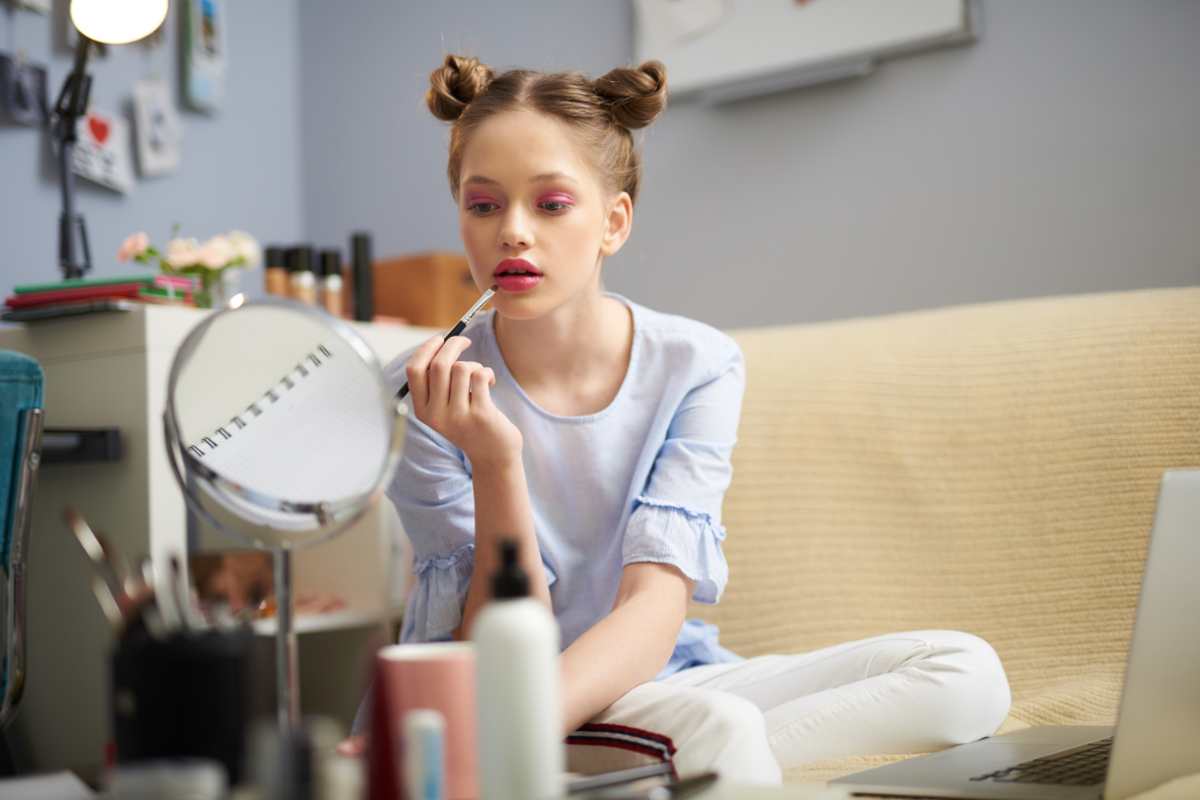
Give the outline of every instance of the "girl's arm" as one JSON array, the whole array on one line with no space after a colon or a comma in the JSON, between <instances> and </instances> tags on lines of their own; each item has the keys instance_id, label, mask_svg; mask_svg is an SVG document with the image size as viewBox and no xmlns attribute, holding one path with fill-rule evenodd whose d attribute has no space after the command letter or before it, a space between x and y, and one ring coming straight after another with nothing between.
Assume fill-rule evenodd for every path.
<instances>
[{"instance_id":1,"label":"girl's arm","mask_svg":"<svg viewBox=\"0 0 1200 800\"><path fill-rule=\"evenodd\" d=\"M519 561L529 580L530 595L540 600L550 609L549 588L534 531L531 506L524 468L518 452L516 457L491 462L473 463L473 485L475 516L475 561L463 614L462 624L455 632L455 639L468 638L476 615L491 598L491 577L499 566L499 543L502 538L514 538L518 544Z\"/></svg>"},{"instance_id":2,"label":"girl's arm","mask_svg":"<svg viewBox=\"0 0 1200 800\"><path fill-rule=\"evenodd\" d=\"M471 462L475 516L474 563L460 626L452 632L455 639L468 638L475 615L491 596L490 580L499 561L499 541L510 537L517 541L520 562L529 579L531 595L551 607L548 586L534 531L531 506L522 460L523 438L520 432L491 401L490 388L496 379L493 370L477 363L457 360L472 343L460 335L443 341L436 335L415 351L406 365L411 401L417 418L462 450Z\"/></svg>"},{"instance_id":3,"label":"girl's arm","mask_svg":"<svg viewBox=\"0 0 1200 800\"><path fill-rule=\"evenodd\" d=\"M634 687L653 679L666 664L673 651L692 591L691 582L675 566L644 562L624 566L613 610L570 645L561 657L565 734L572 732Z\"/></svg>"}]
</instances>

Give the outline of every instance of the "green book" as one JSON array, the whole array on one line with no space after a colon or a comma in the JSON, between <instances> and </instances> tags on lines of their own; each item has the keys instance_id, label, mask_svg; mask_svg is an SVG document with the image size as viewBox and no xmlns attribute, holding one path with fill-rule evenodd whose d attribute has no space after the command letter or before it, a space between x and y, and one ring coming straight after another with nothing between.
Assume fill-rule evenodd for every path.
<instances>
[{"instance_id":1,"label":"green book","mask_svg":"<svg viewBox=\"0 0 1200 800\"><path fill-rule=\"evenodd\" d=\"M52 291L87 287L134 283L153 284L156 273L144 273L131 276L96 278L86 278L72 279L46 283L18 285L14 287L13 292L18 295L39 292Z\"/></svg>"}]
</instances>

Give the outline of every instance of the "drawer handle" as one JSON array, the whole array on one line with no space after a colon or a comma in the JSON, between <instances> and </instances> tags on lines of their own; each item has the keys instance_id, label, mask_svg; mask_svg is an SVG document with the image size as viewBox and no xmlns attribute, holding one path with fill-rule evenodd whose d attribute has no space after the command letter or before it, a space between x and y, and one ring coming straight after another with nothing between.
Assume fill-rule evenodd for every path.
<instances>
[{"instance_id":1,"label":"drawer handle","mask_svg":"<svg viewBox=\"0 0 1200 800\"><path fill-rule=\"evenodd\" d=\"M100 462L119 461L124 453L119 428L114 427L102 428L56 428L46 427L43 432L41 447L41 464Z\"/></svg>"}]
</instances>

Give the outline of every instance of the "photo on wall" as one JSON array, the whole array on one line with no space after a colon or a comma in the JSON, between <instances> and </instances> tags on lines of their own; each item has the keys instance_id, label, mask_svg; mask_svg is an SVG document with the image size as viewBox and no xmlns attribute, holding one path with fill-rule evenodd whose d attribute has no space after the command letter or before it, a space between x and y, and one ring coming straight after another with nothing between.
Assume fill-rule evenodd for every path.
<instances>
[{"instance_id":1,"label":"photo on wall","mask_svg":"<svg viewBox=\"0 0 1200 800\"><path fill-rule=\"evenodd\" d=\"M881 61L903 54L972 42L978 37L974 0L820 0L777 0L769 3L756 0L633 0L635 19L635 53L638 61L654 58L667 64L673 99L696 97L711 103L730 101L836 80L869 75Z\"/></svg>"},{"instance_id":2,"label":"photo on wall","mask_svg":"<svg viewBox=\"0 0 1200 800\"><path fill-rule=\"evenodd\" d=\"M139 170L143 176L150 177L172 173L178 168L181 158L182 128L178 114L172 102L170 90L166 82L161 80L141 80L134 86L134 130Z\"/></svg>"},{"instance_id":3,"label":"photo on wall","mask_svg":"<svg viewBox=\"0 0 1200 800\"><path fill-rule=\"evenodd\" d=\"M47 14L50 12L52 4L51 0L14 0L13 4L18 8L33 11L38 13Z\"/></svg>"},{"instance_id":4,"label":"photo on wall","mask_svg":"<svg viewBox=\"0 0 1200 800\"><path fill-rule=\"evenodd\" d=\"M0 119L10 124L25 125L40 125L45 121L48 109L47 74L45 65L32 63L21 57L0 52Z\"/></svg>"},{"instance_id":5,"label":"photo on wall","mask_svg":"<svg viewBox=\"0 0 1200 800\"><path fill-rule=\"evenodd\" d=\"M128 126L123 118L94 107L77 121L77 140L73 155L73 171L78 175L100 185L124 194L132 189L134 179L130 162L130 143Z\"/></svg>"},{"instance_id":6,"label":"photo on wall","mask_svg":"<svg viewBox=\"0 0 1200 800\"><path fill-rule=\"evenodd\" d=\"M188 107L201 111L212 112L219 109L223 101L225 81L226 49L226 17L224 0L185 0L183 46L183 96Z\"/></svg>"}]
</instances>

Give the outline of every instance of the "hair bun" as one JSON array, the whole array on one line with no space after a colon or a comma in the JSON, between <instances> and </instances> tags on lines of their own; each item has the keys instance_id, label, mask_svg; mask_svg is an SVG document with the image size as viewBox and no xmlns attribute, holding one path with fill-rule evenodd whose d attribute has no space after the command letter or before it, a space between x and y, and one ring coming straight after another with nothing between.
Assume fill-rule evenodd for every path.
<instances>
[{"instance_id":1,"label":"hair bun","mask_svg":"<svg viewBox=\"0 0 1200 800\"><path fill-rule=\"evenodd\" d=\"M650 60L635 68L621 67L612 70L595 80L593 84L594 90L609 107L612 116L616 123L628 129L642 128L653 122L666 107L667 97L666 67L661 61Z\"/></svg>"},{"instance_id":2,"label":"hair bun","mask_svg":"<svg viewBox=\"0 0 1200 800\"><path fill-rule=\"evenodd\" d=\"M485 91L494 76L493 70L473 57L454 55L447 55L442 65L430 73L430 88L426 94L427 105L436 118L446 121L456 121L469 103L476 97Z\"/></svg>"}]
</instances>

